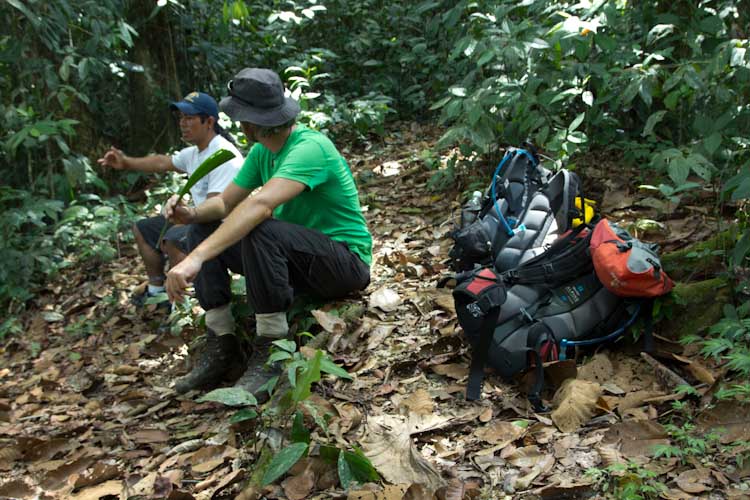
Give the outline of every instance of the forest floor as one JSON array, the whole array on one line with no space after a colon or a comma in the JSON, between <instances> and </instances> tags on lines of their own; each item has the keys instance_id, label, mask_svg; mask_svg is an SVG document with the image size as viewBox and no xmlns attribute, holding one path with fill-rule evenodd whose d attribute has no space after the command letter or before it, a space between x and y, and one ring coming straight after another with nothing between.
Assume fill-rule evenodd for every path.
<instances>
[{"instance_id":1,"label":"forest floor","mask_svg":"<svg viewBox=\"0 0 750 500\"><path fill-rule=\"evenodd\" d=\"M276 445L292 418L266 418L230 424L235 408L197 400L201 394L177 395L169 384L188 369L188 344L201 330L187 324L179 334L156 333L160 313L151 307L138 311L129 302L130 293L143 286L143 270L133 244L121 245L119 258L104 265L81 262L41 293L25 319L25 333L8 339L0 348L0 498L59 498L81 500L105 498L167 498L171 499L250 498L450 499L471 498L592 498L617 489L619 498L750 498L750 468L740 458L750 440L750 422L741 408L726 403L702 408L694 399L674 405L680 399L629 341L586 353L582 360L559 362L547 368L549 402L564 379L576 380L554 398L554 414L534 414L519 385L488 376L481 401L467 402L464 397L470 353L458 325L450 289L435 288L439 278L448 275L449 236L464 192L474 189L467 179L447 190L431 191L429 182L436 171L425 168L424 152L434 151L437 131L413 123L391 131L382 142L344 151L357 178L374 242L373 282L362 295L314 310L315 323L302 317L295 327L319 332L329 356L352 375L353 381L324 377L307 401L320 415L327 414L327 432L317 429L312 440L346 449L361 448L385 481L342 488L334 466L313 455L304 459L280 479L263 488L246 486L257 474L261 447ZM658 218L655 211L634 188L634 178L612 161L600 161L580 171L603 214L624 222ZM721 376L720 369L697 354L697 348L658 337L659 358L703 394ZM713 230L703 206L684 207L678 216L661 219L661 230L643 236L671 250L708 237ZM689 420L710 453L665 428L684 403L693 409ZM684 450L693 445L698 451L678 457L653 458L652 445L669 443ZM731 439L711 437L717 427L731 428ZM728 442L745 442L745 447L721 448Z\"/></svg>"}]
</instances>

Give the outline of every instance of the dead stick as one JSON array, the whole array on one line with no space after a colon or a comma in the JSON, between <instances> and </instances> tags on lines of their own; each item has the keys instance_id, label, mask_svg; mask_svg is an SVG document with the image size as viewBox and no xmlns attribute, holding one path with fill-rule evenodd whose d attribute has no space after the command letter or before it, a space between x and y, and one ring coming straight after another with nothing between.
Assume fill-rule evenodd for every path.
<instances>
[{"instance_id":1,"label":"dead stick","mask_svg":"<svg viewBox=\"0 0 750 500\"><path fill-rule=\"evenodd\" d=\"M657 360L643 351L640 356L654 369L657 380L661 385L670 391L681 385L690 385L686 380Z\"/></svg>"}]
</instances>

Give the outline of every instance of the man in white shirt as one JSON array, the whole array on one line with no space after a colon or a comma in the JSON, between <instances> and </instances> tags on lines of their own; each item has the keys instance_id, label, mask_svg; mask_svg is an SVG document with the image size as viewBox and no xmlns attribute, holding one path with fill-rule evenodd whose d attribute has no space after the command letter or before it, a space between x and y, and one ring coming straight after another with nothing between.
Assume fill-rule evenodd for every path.
<instances>
[{"instance_id":1,"label":"man in white shirt","mask_svg":"<svg viewBox=\"0 0 750 500\"><path fill-rule=\"evenodd\" d=\"M220 194L235 177L243 163L243 157L231 140L230 136L218 125L218 105L212 97L202 92L191 92L180 101L169 104L178 117L183 140L193 145L171 155L152 155L144 157L129 157L120 150L112 147L98 160L98 164L120 170L135 170L145 172L157 172L178 171L191 175L205 159L220 149L226 149L236 154L233 159L216 168L190 189L193 204L197 206L209 198ZM133 227L136 242L148 275L148 287L144 294L134 297L133 302L137 305L142 305L148 297L164 292L164 269L167 256L172 267L182 260L187 252L187 237L189 225L173 225L167 231L159 248L158 237L166 221L163 214L139 220Z\"/></svg>"}]
</instances>

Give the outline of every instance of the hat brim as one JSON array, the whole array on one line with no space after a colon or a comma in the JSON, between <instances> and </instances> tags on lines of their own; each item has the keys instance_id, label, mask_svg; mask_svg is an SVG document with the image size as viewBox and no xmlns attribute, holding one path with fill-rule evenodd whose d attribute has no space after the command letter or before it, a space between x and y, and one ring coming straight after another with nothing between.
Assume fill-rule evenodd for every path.
<instances>
[{"instance_id":1,"label":"hat brim","mask_svg":"<svg viewBox=\"0 0 750 500\"><path fill-rule=\"evenodd\" d=\"M187 115L197 115L205 112L202 111L193 105L187 102L181 101L176 102L170 102L170 109L176 109L183 113Z\"/></svg>"},{"instance_id":2,"label":"hat brim","mask_svg":"<svg viewBox=\"0 0 750 500\"><path fill-rule=\"evenodd\" d=\"M286 96L283 104L274 108L260 108L251 106L231 96L222 99L220 103L220 109L230 117L234 121L241 121L267 127L274 127L287 123L296 117L300 111L300 107L297 101Z\"/></svg>"}]
</instances>

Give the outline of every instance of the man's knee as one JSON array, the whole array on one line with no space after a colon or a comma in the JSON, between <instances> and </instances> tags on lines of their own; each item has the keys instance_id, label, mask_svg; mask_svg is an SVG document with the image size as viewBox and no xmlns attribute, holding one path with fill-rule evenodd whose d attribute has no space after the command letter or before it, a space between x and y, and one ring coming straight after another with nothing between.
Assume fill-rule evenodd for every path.
<instances>
[{"instance_id":1,"label":"man's knee","mask_svg":"<svg viewBox=\"0 0 750 500\"><path fill-rule=\"evenodd\" d=\"M267 219L252 230L245 238L245 243L253 245L266 241L279 239L284 223L275 219Z\"/></svg>"},{"instance_id":2,"label":"man's knee","mask_svg":"<svg viewBox=\"0 0 750 500\"><path fill-rule=\"evenodd\" d=\"M213 233L217 226L216 224L210 223L208 224L191 224L188 229L187 238L187 250L191 251L194 249L209 236Z\"/></svg>"},{"instance_id":3,"label":"man's knee","mask_svg":"<svg viewBox=\"0 0 750 500\"><path fill-rule=\"evenodd\" d=\"M137 241L142 241L144 240L143 233L140 227L142 223L143 223L145 219L142 219L137 221L133 224L132 229L134 235Z\"/></svg>"}]
</instances>

